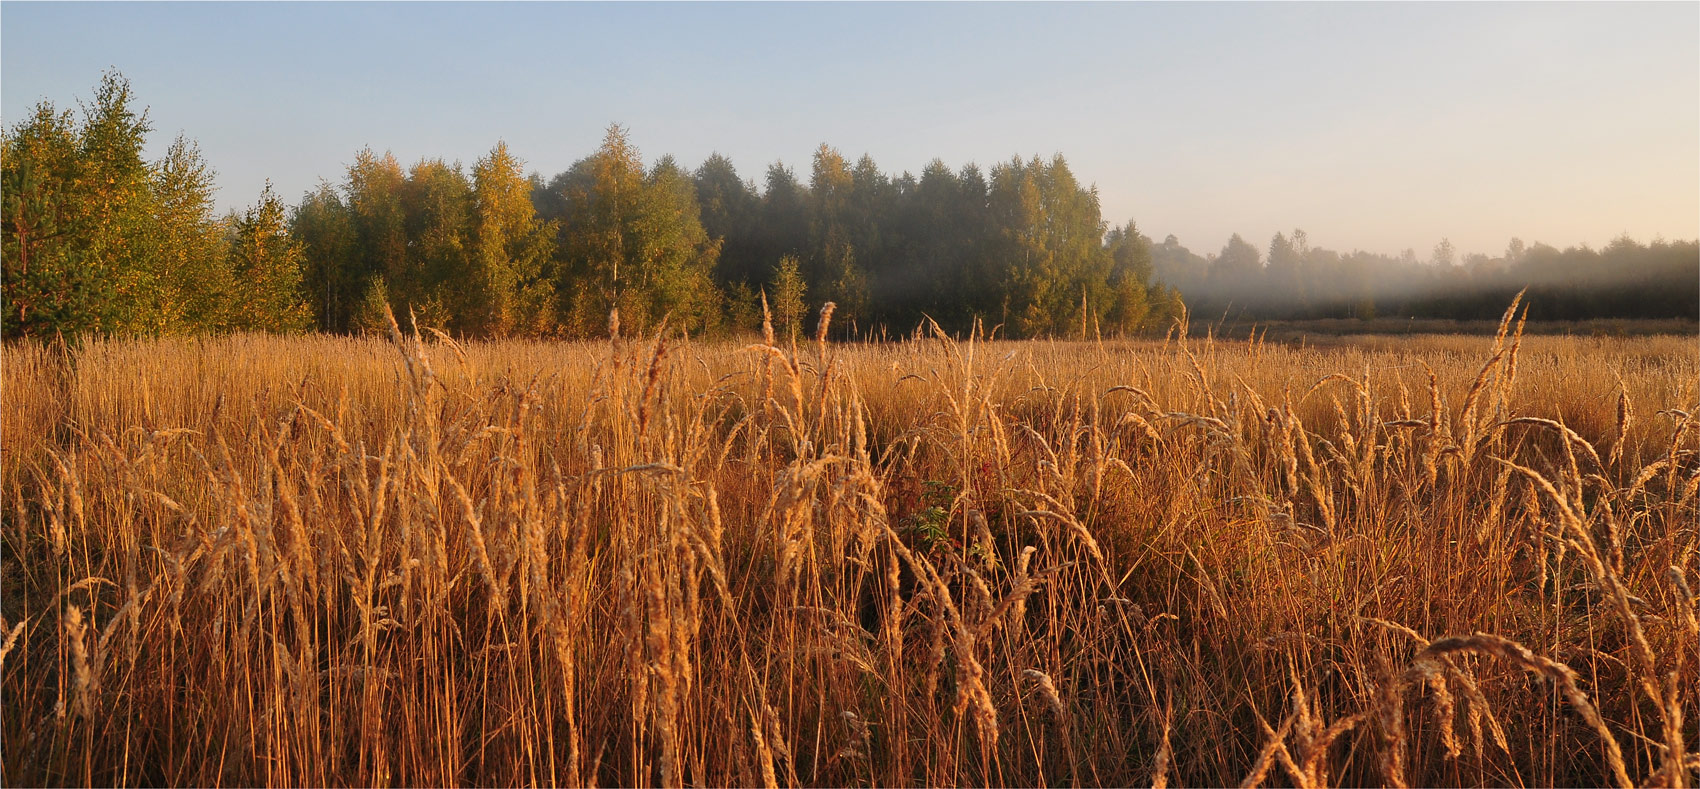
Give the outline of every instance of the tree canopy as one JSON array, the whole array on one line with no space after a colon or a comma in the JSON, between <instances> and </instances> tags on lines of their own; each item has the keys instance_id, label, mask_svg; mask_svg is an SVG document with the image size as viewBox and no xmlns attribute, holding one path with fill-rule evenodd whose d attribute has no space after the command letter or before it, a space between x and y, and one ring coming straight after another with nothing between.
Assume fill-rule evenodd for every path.
<instances>
[{"instance_id":1,"label":"tree canopy","mask_svg":"<svg viewBox=\"0 0 1700 789\"><path fill-rule=\"evenodd\" d=\"M159 161L148 162L142 154L146 136L152 129L146 110L137 111L130 83L116 72L107 72L79 118L44 101L27 118L6 130L0 145L0 188L5 194L0 236L5 264L0 280L0 326L6 335L148 334L261 328L277 331L300 330L310 324L299 268L303 259L289 238L284 208L267 189L256 206L240 215L217 218L212 204L212 171L192 141L178 137Z\"/></svg>"}]
</instances>

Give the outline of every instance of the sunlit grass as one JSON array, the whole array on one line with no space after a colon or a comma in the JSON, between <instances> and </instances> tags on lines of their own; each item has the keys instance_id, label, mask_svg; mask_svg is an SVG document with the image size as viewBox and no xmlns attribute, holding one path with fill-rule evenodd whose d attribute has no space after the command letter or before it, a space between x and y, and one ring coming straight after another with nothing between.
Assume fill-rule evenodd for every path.
<instances>
[{"instance_id":1,"label":"sunlit grass","mask_svg":"<svg viewBox=\"0 0 1700 789\"><path fill-rule=\"evenodd\" d=\"M957 342L941 338L868 346L802 342L453 343L431 337L94 341L73 352L34 343L7 346L4 356L4 773L7 784L1112 785L1177 784L1680 784L1694 780L1700 626L1695 619L1700 356L1691 337L1596 339L1521 336L1509 325L1497 336L1355 341L1326 349L1251 342Z\"/></svg>"}]
</instances>

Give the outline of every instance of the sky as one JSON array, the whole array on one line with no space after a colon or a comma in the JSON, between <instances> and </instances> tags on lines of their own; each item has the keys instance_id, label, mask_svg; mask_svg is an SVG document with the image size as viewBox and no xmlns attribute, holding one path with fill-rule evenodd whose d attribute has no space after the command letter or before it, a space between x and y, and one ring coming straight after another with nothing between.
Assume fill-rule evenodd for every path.
<instances>
[{"instance_id":1,"label":"sky","mask_svg":"<svg viewBox=\"0 0 1700 789\"><path fill-rule=\"evenodd\" d=\"M42 99L68 109L90 98L103 70L116 67L129 81L155 128L147 152L160 156L179 132L195 140L216 172L221 208L251 205L267 180L291 204L323 180L337 184L359 149L390 150L406 165L426 156L471 164L500 140L547 178L596 150L610 122L622 124L650 163L666 153L690 169L718 150L756 182L776 159L807 180L813 151L824 141L852 160L869 154L884 172L916 172L937 157L953 168L1061 153L1080 182L1096 184L1106 222L1133 221L1158 242L1171 233L1197 253L1217 252L1235 232L1262 248L1276 231L1305 230L1313 246L1395 253L1410 247L1424 257L1444 237L1462 253L1501 254L1510 239L1599 247L1625 232L1638 240L1700 238L1700 3L750 3L43 3L0 1L0 123L16 124Z\"/></svg>"}]
</instances>

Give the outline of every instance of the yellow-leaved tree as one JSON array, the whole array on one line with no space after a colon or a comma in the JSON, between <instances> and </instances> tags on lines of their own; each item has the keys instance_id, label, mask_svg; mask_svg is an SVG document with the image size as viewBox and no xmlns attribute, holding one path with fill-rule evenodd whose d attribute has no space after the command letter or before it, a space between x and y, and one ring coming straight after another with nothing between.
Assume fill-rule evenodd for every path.
<instances>
[{"instance_id":1,"label":"yellow-leaved tree","mask_svg":"<svg viewBox=\"0 0 1700 789\"><path fill-rule=\"evenodd\" d=\"M550 268L558 224L539 220L531 198L532 185L523 174L523 162L512 154L505 142L498 142L488 155L476 161L472 171L474 207L473 212L471 275L466 283L467 303L460 318L467 331L484 335L545 334L554 329L554 288Z\"/></svg>"}]
</instances>

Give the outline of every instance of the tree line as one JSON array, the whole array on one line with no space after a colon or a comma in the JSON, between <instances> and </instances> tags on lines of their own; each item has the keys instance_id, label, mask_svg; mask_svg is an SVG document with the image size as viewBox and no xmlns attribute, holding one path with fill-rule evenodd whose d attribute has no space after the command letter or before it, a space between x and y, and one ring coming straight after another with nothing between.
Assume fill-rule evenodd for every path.
<instances>
[{"instance_id":1,"label":"tree line","mask_svg":"<svg viewBox=\"0 0 1700 789\"><path fill-rule=\"evenodd\" d=\"M145 161L141 150L151 127L146 111L136 112L129 82L109 72L79 117L44 100L25 119L6 130L0 152L0 190L3 212L0 254L4 259L1 325L5 335L145 334L253 330L288 332L311 328L314 316L301 299L303 249L290 230L287 208L268 186L251 207L219 217L213 206L213 173L193 141L179 136L158 161Z\"/></svg>"},{"instance_id":2,"label":"tree line","mask_svg":"<svg viewBox=\"0 0 1700 789\"><path fill-rule=\"evenodd\" d=\"M212 208L212 172L191 140L179 139L160 161L146 162L141 150L151 127L123 76L108 72L80 117L44 102L4 135L5 335L169 333L242 330L351 332L381 327L386 310L467 336L595 336L606 332L611 311L630 329L711 333L759 328L766 307L782 330L794 330L824 301L834 301L844 333L904 332L929 319L956 332L1001 325L1003 336L1133 333L1161 328L1181 308L1177 294L1153 283L1149 246L1132 224L1111 228L1101 218L1096 190L1079 184L1061 156L950 170L936 160L919 176L883 174L867 156L852 165L828 145L816 151L806 185L790 169L775 163L760 190L717 154L691 172L666 155L647 167L622 127L611 127L599 149L552 178L525 174L523 162L501 142L469 168L430 157L405 168L389 153L360 150L339 183L323 182L289 209L268 188L253 208L221 217Z\"/></svg>"},{"instance_id":3,"label":"tree line","mask_svg":"<svg viewBox=\"0 0 1700 789\"><path fill-rule=\"evenodd\" d=\"M1264 253L1236 233L1218 253L1205 257L1191 252L1172 235L1151 249L1156 277L1176 287L1199 317L1277 319L1411 317L1477 320L1498 318L1515 294L1524 289L1530 317L1541 320L1582 320L1602 318L1700 318L1700 245L1693 241L1639 243L1624 235L1598 250L1585 246L1563 249L1513 238L1501 255L1472 254L1460 257L1450 241L1443 239L1425 260L1409 248L1397 257L1358 251L1345 254L1311 245L1303 230L1276 234Z\"/></svg>"},{"instance_id":4,"label":"tree line","mask_svg":"<svg viewBox=\"0 0 1700 789\"><path fill-rule=\"evenodd\" d=\"M830 145L817 149L807 185L784 165L772 165L760 190L718 154L690 172L666 155L647 167L623 128L614 126L596 152L551 178L523 175L520 162L500 143L466 174L460 166L429 158L404 169L391 155L361 151L341 184L322 183L295 211L293 231L307 251L306 281L323 330L344 331L371 327L386 306L411 309L424 321L472 335L540 334L585 337L604 333L612 310L626 326L645 331L664 320L678 330L705 333L755 328L763 319L763 303L781 329L796 329L816 304L835 302L842 332L857 336L911 329L930 319L951 331L969 331L977 319L1008 336L1134 333L1164 327L1180 307L1175 292L1153 284L1149 245L1133 226L1110 228L1101 219L1095 190L1078 184L1063 158L1012 160L984 174L972 164L956 173L935 160L920 176L884 174L867 156L852 166Z\"/></svg>"},{"instance_id":5,"label":"tree line","mask_svg":"<svg viewBox=\"0 0 1700 789\"><path fill-rule=\"evenodd\" d=\"M875 337L909 332L929 320L956 334L979 327L1005 337L1128 335L1164 331L1186 307L1203 316L1232 312L1259 318L1396 315L1492 317L1526 284L1537 318L1695 316L1697 268L1694 242L1642 246L1624 238L1600 251L1514 244L1504 258L1455 260L1445 243L1432 260L1312 249L1302 232L1274 237L1267 255L1235 235L1218 255L1199 257L1171 236L1156 245L1131 222L1117 226L1103 220L1096 189L1079 183L1061 155L952 169L936 158L917 175L885 173L866 155L853 163L825 143L815 151L806 181L781 163L768 166L758 187L718 153L690 171L666 155L647 166L623 128L613 125L596 151L550 179L533 172L502 142L468 167L429 157L404 168L391 154L362 149L337 182L324 182L288 207L267 187L251 207L221 216L213 208L213 173L192 140L179 137L157 162L141 154L151 126L123 76L109 71L79 115L44 102L4 132L1 327L6 335L151 334L255 330L355 332L383 328L389 312L465 336L592 337L607 333L611 312L630 330L711 334L755 329L768 314L782 331L795 332L824 301L836 303L840 336Z\"/></svg>"}]
</instances>

